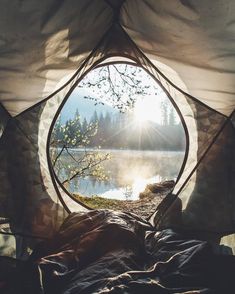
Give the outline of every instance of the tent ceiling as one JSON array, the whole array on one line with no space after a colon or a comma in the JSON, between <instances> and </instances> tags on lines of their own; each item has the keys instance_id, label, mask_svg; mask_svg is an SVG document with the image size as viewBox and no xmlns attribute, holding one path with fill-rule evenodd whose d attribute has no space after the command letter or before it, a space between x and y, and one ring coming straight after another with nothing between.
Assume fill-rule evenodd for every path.
<instances>
[{"instance_id":1,"label":"tent ceiling","mask_svg":"<svg viewBox=\"0 0 235 294\"><path fill-rule=\"evenodd\" d=\"M95 46L109 26L112 19L112 10L104 1L96 0L71 0L67 1L55 0L46 0L42 1L34 0L13 0L9 1L5 0L0 2L0 93L0 98L5 107L12 115L16 115L31 106L35 104L46 97L54 91L59 81L70 73L75 71L80 64L88 55Z\"/></svg>"},{"instance_id":2,"label":"tent ceiling","mask_svg":"<svg viewBox=\"0 0 235 294\"><path fill-rule=\"evenodd\" d=\"M92 50L111 25L113 13L111 8L106 1L98 0L46 0L42 1L32 0L3 0L0 4L0 100L8 111L14 116L30 107L46 97L54 91L59 81L65 76L75 71ZM208 105L225 114L230 114L235 107L235 2L231 0L193 0L168 0L146 0L140 1L126 0L122 7L120 15L120 23L132 39L147 56L155 62L160 62L165 64L176 72L186 86L185 90ZM175 83L174 75L167 72L163 72Z\"/></svg>"},{"instance_id":3,"label":"tent ceiling","mask_svg":"<svg viewBox=\"0 0 235 294\"><path fill-rule=\"evenodd\" d=\"M157 60L167 65L176 71L180 76L186 85L189 93L210 106L225 114L230 114L233 110L235 106L235 18L235 2L230 0L200 1L185 0L177 1L173 0L167 1L162 0L154 1L139 1L137 6L133 0L129 0L125 4L123 12L123 25L127 32L136 43L141 50L151 59Z\"/></svg>"}]
</instances>

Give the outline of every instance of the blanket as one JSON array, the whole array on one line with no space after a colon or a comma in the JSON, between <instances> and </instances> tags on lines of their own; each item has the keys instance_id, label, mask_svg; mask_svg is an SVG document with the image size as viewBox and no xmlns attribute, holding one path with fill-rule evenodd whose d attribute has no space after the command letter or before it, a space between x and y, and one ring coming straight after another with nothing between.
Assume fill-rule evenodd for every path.
<instances>
[{"instance_id":1,"label":"blanket","mask_svg":"<svg viewBox=\"0 0 235 294\"><path fill-rule=\"evenodd\" d=\"M146 221L133 214L106 210L94 210L87 213L72 213L65 221L54 237L49 240L39 244L27 262L21 262L19 266L20 270L11 275L19 278L12 277L16 286L12 292L8 289L5 293L24 293L66 294L79 293L83 294L120 293L134 294L143 293L216 293L235 293L235 284L234 280L235 264L235 256L217 254L214 249L208 242L196 239L184 233L169 229L157 231Z\"/></svg>"}]
</instances>

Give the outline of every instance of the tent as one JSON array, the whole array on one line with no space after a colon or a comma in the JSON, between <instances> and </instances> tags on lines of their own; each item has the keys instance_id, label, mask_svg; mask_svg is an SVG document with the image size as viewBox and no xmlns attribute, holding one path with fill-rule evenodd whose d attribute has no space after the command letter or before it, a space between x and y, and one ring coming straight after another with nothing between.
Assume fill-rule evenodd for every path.
<instances>
[{"instance_id":1,"label":"tent","mask_svg":"<svg viewBox=\"0 0 235 294\"><path fill-rule=\"evenodd\" d=\"M50 161L49 152L49 139L55 120L69 95L86 73L99 65L117 62L125 62L143 67L159 84L164 90L180 115L185 131L187 146L183 165L177 182L172 192L163 201L151 217L151 222L159 229L175 227L188 231L200 233L205 238L225 245L235 254L235 111L235 49L234 45L235 21L235 2L231 0L200 1L188 0L137 0L58 0L39 1L35 0L3 0L0 4L0 81L0 163L0 203L1 255L15 255L15 245L17 259L26 257L32 245L39 240L48 237L62 222L71 210L69 203L74 201L57 180ZM86 207L77 202L77 211L87 211Z\"/></svg>"}]
</instances>

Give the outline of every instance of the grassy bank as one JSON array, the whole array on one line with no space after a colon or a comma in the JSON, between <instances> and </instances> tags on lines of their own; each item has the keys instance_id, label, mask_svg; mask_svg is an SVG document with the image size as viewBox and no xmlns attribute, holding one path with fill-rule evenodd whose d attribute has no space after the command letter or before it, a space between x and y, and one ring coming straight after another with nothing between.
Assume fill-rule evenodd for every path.
<instances>
[{"instance_id":1,"label":"grassy bank","mask_svg":"<svg viewBox=\"0 0 235 294\"><path fill-rule=\"evenodd\" d=\"M149 185L146 186L145 191L140 194L140 199L132 201L130 200L120 200L105 198L98 196L87 197L76 194L74 194L75 199L76 198L81 202L90 207L94 209L109 209L122 211L131 212L143 217L147 217L153 213L156 209L158 205L163 199L171 189L174 183L168 181L161 183Z\"/></svg>"}]
</instances>

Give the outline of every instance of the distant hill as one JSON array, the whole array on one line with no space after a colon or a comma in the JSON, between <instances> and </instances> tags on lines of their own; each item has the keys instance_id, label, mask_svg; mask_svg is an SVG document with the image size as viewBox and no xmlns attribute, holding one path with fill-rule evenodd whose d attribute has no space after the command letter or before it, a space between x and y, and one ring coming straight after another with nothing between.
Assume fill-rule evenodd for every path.
<instances>
[{"instance_id":1,"label":"distant hill","mask_svg":"<svg viewBox=\"0 0 235 294\"><path fill-rule=\"evenodd\" d=\"M78 110L82 120L85 118L89 121L95 110L96 110L98 115L102 114L105 115L107 111L108 112L112 115L118 113L118 110L117 110L110 106L106 104L105 105L99 104L95 105L96 102L92 100L84 98L84 96L92 95L87 91L83 89L77 88L76 88L70 96L64 106L61 112L61 121L63 125L68 119L69 119L73 118L77 108Z\"/></svg>"}]
</instances>

